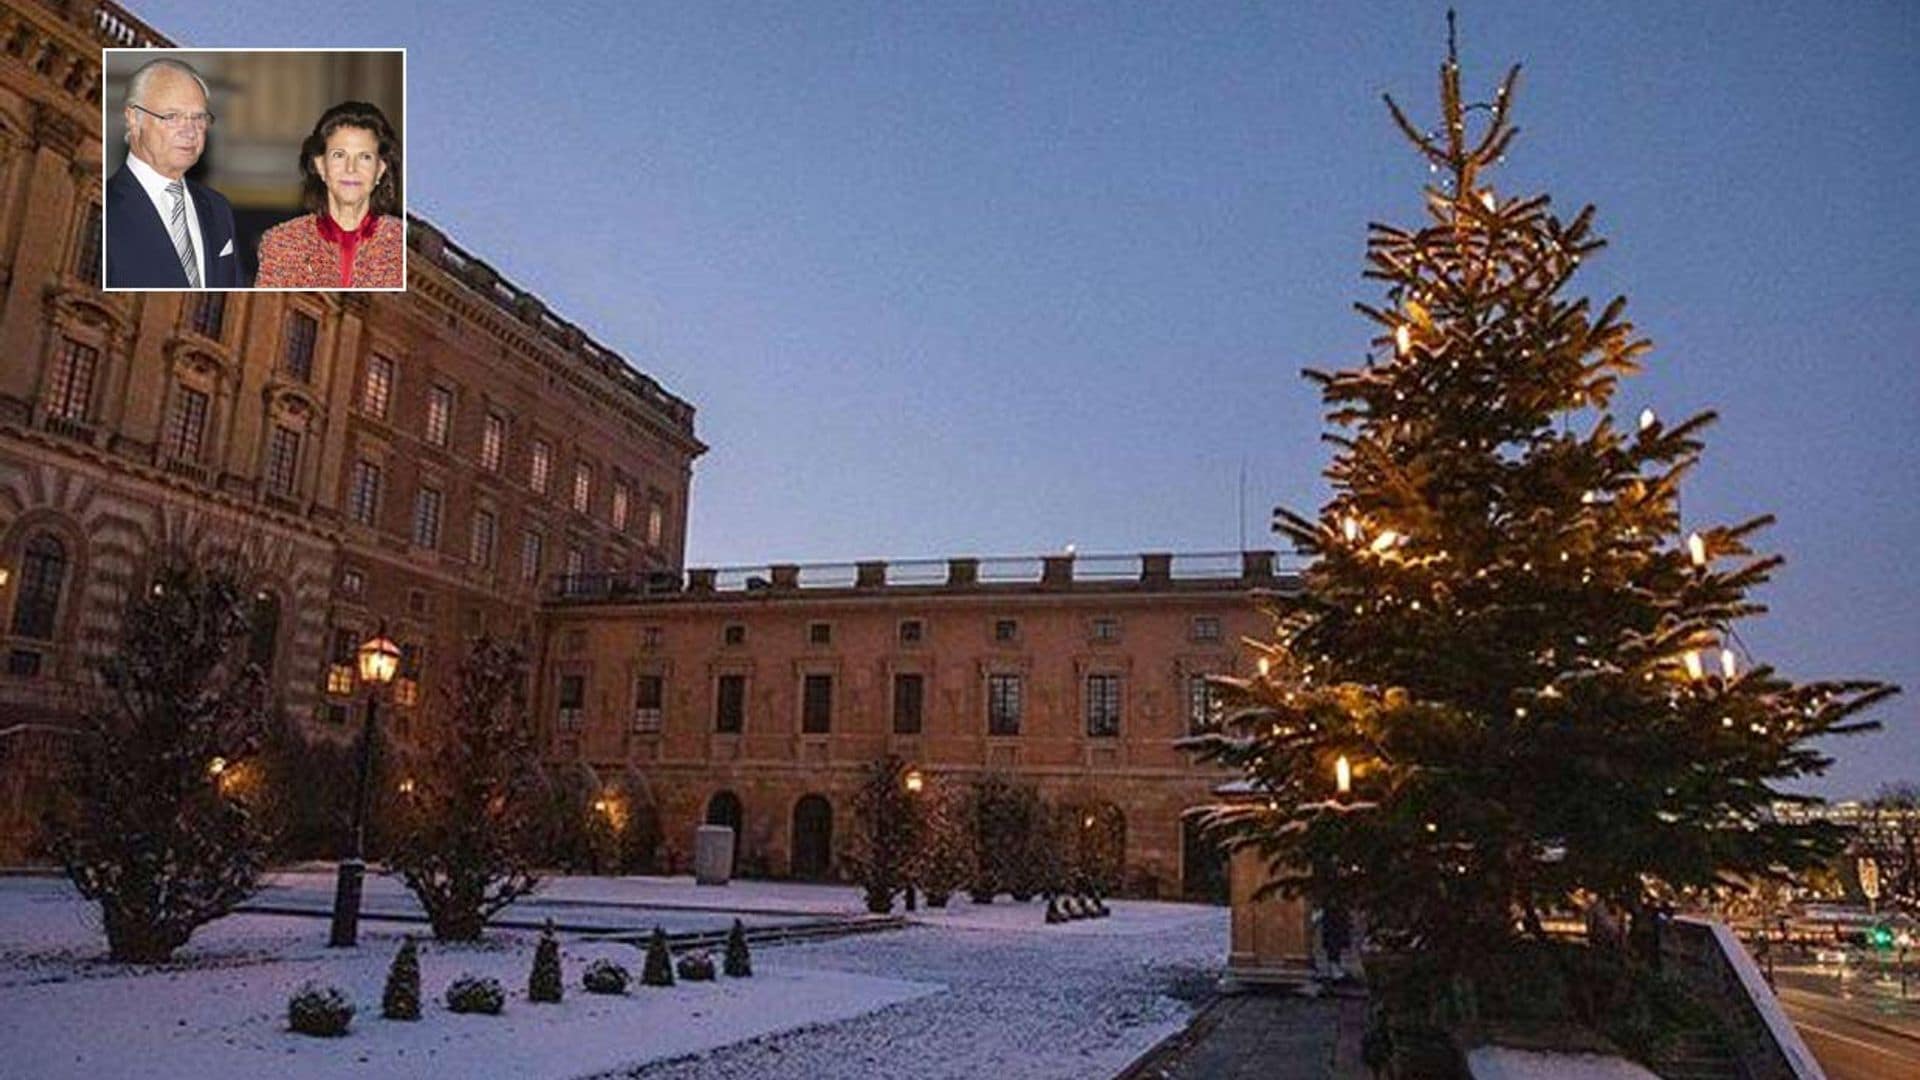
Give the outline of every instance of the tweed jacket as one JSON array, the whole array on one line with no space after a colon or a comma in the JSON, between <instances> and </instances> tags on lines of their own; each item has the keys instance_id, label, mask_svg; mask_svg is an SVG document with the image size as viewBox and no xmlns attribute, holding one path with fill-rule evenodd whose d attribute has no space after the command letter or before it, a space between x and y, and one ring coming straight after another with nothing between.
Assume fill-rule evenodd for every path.
<instances>
[{"instance_id":1,"label":"tweed jacket","mask_svg":"<svg viewBox=\"0 0 1920 1080\"><path fill-rule=\"evenodd\" d=\"M397 288L403 286L404 224L396 217L369 214L352 234L345 233L323 212L296 217L264 232L259 245L259 268L254 285L259 288L331 289L352 288Z\"/></svg>"}]
</instances>

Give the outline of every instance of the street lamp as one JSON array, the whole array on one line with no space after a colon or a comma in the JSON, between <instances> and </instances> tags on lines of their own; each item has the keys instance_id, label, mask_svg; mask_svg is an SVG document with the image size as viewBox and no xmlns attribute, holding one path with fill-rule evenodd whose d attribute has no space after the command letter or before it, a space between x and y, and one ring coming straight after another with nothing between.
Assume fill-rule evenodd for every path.
<instances>
[{"instance_id":1,"label":"street lamp","mask_svg":"<svg viewBox=\"0 0 1920 1080\"><path fill-rule=\"evenodd\" d=\"M360 745L349 855L339 864L329 946L350 947L356 944L364 868L364 837L376 721L378 692L396 676L401 655L399 648L387 636L384 621L378 633L358 648L357 661L360 680L367 688L365 718Z\"/></svg>"},{"instance_id":2,"label":"street lamp","mask_svg":"<svg viewBox=\"0 0 1920 1080\"><path fill-rule=\"evenodd\" d=\"M918 768L911 768L904 774L903 785L909 797L917 800L924 788L924 776ZM910 870L905 884L904 909L910 912L917 911L917 892L916 883ZM923 841L924 837L915 836L916 841Z\"/></svg>"}]
</instances>

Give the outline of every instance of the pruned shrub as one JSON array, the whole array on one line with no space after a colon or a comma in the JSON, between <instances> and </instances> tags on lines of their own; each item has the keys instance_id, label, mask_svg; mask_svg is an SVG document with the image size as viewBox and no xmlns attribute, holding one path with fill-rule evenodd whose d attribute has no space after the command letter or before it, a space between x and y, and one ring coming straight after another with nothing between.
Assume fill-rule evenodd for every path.
<instances>
[{"instance_id":1,"label":"pruned shrub","mask_svg":"<svg viewBox=\"0 0 1920 1080\"><path fill-rule=\"evenodd\" d=\"M446 991L445 1000L450 1011L457 1013L474 1013L496 1015L502 1011L505 1003L505 993L499 981L490 977L463 975L452 982Z\"/></svg>"},{"instance_id":2,"label":"pruned shrub","mask_svg":"<svg viewBox=\"0 0 1920 1080\"><path fill-rule=\"evenodd\" d=\"M674 985L674 975L671 956L664 931L656 926L649 941L641 980L644 985L661 987Z\"/></svg>"},{"instance_id":3,"label":"pruned shrub","mask_svg":"<svg viewBox=\"0 0 1920 1080\"><path fill-rule=\"evenodd\" d=\"M307 1035L323 1037L336 1037L345 1035L356 1009L343 991L336 987L309 981L298 987L288 1002L288 1022L291 1030Z\"/></svg>"},{"instance_id":4,"label":"pruned shrub","mask_svg":"<svg viewBox=\"0 0 1920 1080\"><path fill-rule=\"evenodd\" d=\"M537 945L529 981L528 998L531 1003L560 1003L563 998L563 985L559 945L554 936L552 921L548 920Z\"/></svg>"},{"instance_id":5,"label":"pruned shrub","mask_svg":"<svg viewBox=\"0 0 1920 1080\"><path fill-rule=\"evenodd\" d=\"M1045 922L1049 924L1056 924L1066 921L1067 917L1063 911L1060 899L1056 897L1049 897L1045 912Z\"/></svg>"},{"instance_id":6,"label":"pruned shrub","mask_svg":"<svg viewBox=\"0 0 1920 1080\"><path fill-rule=\"evenodd\" d=\"M629 972L621 965L608 959L596 959L588 964L583 974L583 988L591 993L610 995L624 994L631 980Z\"/></svg>"},{"instance_id":7,"label":"pruned shrub","mask_svg":"<svg viewBox=\"0 0 1920 1080\"><path fill-rule=\"evenodd\" d=\"M716 978L715 965L709 952L702 950L687 953L679 959L676 966L679 978L688 981L712 981Z\"/></svg>"},{"instance_id":8,"label":"pruned shrub","mask_svg":"<svg viewBox=\"0 0 1920 1080\"><path fill-rule=\"evenodd\" d=\"M409 935L403 941L391 964L382 997L382 1016L387 1019L411 1021L421 1019L420 974L416 945Z\"/></svg>"},{"instance_id":9,"label":"pruned shrub","mask_svg":"<svg viewBox=\"0 0 1920 1080\"><path fill-rule=\"evenodd\" d=\"M751 957L742 921L736 917L726 943L723 965L723 970L728 977L748 977L752 975Z\"/></svg>"}]
</instances>

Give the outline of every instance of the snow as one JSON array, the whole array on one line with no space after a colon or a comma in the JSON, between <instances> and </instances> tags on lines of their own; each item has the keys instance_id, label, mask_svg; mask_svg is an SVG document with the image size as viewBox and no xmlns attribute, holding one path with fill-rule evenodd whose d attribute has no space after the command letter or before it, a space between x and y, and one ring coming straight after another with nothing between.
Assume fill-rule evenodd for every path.
<instances>
[{"instance_id":1,"label":"snow","mask_svg":"<svg viewBox=\"0 0 1920 1080\"><path fill-rule=\"evenodd\" d=\"M200 930L174 963L148 968L107 963L95 912L63 880L14 878L0 880L0 1035L7 1074L50 1078L134 1075L207 1077L448 1075L710 1077L896 1077L908 1066L919 1077L996 1075L996 1080L1110 1075L1188 1021L1192 1001L1216 976L1225 953L1227 914L1222 908L1111 900L1112 918L1047 926L1041 902L976 906L957 897L947 910L923 909L909 929L754 950L754 978L631 990L623 997L595 997L579 988L580 973L592 958L611 957L638 973L643 952L628 944L562 933L567 999L558 1006L530 1004L524 996L535 934L500 930L478 945L451 946L420 939L424 1016L418 1023L388 1022L377 1015L382 982L406 924L365 921L359 950L328 950L323 918L238 913ZM537 919L548 909L582 921L699 930L730 923L735 910L762 924L863 914L858 889L744 881L722 888L694 886L689 879L556 879L537 899L509 909L508 917ZM286 998L308 978L341 985L360 1009L345 1039L313 1039L286 1031ZM503 1017L457 1016L444 1009L445 985L465 973L494 976L510 993ZM278 875L263 902L325 908L332 876L312 872ZM406 907L395 881L369 878L368 909Z\"/></svg>"},{"instance_id":2,"label":"snow","mask_svg":"<svg viewBox=\"0 0 1920 1080\"><path fill-rule=\"evenodd\" d=\"M1639 1065L1621 1058L1592 1054L1574 1054L1529 1050L1498 1046L1483 1046L1468 1052L1468 1071L1475 1080L1658 1080L1656 1075Z\"/></svg>"}]
</instances>

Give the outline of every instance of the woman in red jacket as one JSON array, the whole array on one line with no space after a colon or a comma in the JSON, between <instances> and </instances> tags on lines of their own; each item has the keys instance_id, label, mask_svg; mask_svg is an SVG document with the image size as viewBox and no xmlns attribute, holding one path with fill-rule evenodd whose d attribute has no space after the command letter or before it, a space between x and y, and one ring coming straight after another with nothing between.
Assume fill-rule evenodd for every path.
<instances>
[{"instance_id":1,"label":"woman in red jacket","mask_svg":"<svg viewBox=\"0 0 1920 1080\"><path fill-rule=\"evenodd\" d=\"M400 215L400 157L397 139L382 112L372 104L348 101L327 109L302 147L303 199L312 213L279 224L262 235L255 287L312 289L403 288L404 223Z\"/></svg>"}]
</instances>

